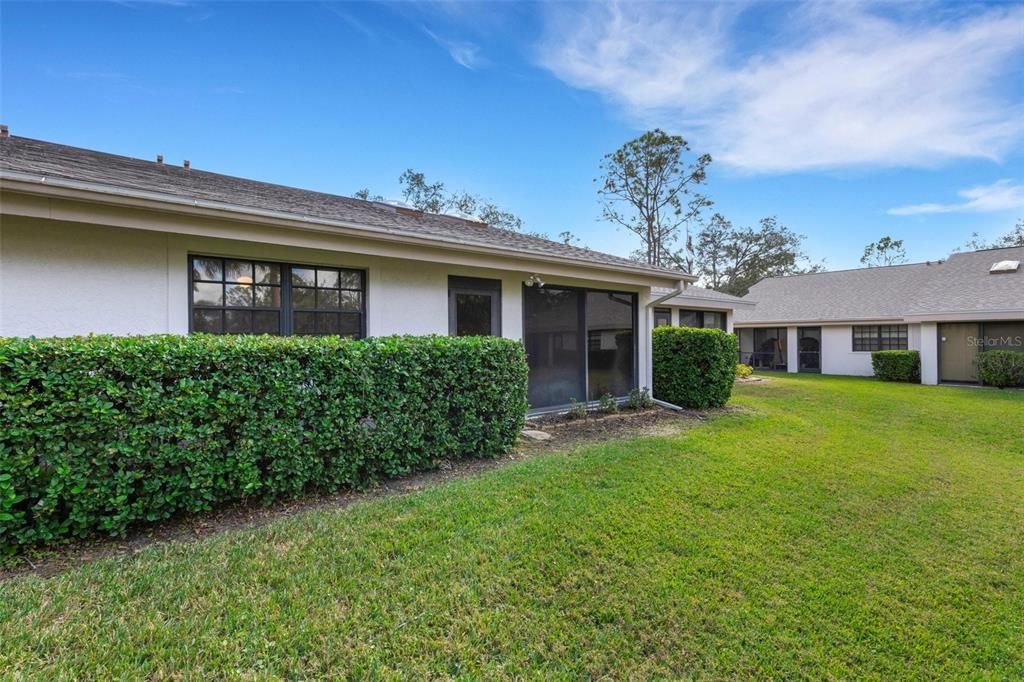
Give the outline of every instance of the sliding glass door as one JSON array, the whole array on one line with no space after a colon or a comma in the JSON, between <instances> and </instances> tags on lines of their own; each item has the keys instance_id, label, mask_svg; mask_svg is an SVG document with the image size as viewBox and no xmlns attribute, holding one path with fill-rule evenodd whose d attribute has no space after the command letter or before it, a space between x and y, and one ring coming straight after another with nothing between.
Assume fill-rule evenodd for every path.
<instances>
[{"instance_id":1,"label":"sliding glass door","mask_svg":"<svg viewBox=\"0 0 1024 682\"><path fill-rule=\"evenodd\" d=\"M530 370L528 396L532 408L566 405L573 399L580 401L595 400L607 393L624 397L636 384L636 325L637 303L635 294L556 287L523 287L524 337Z\"/></svg>"}]
</instances>

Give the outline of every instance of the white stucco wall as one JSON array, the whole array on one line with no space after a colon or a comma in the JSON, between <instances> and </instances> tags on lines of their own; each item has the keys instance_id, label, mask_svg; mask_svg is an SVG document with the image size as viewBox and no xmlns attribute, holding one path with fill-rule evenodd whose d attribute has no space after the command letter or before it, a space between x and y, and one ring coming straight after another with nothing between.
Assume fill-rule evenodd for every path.
<instances>
[{"instance_id":1,"label":"white stucco wall","mask_svg":"<svg viewBox=\"0 0 1024 682\"><path fill-rule=\"evenodd\" d=\"M189 254L262 259L304 264L361 268L367 271L367 334L448 334L448 276L453 275L502 280L501 325L503 337L523 338L522 283L532 272L392 258L258 242L5 216L0 227L0 336L65 336L90 333L133 334L184 333L188 331ZM553 275L544 265L536 267L547 283L611 289L639 294L638 352L638 386L651 387L649 287Z\"/></svg>"},{"instance_id":2,"label":"white stucco wall","mask_svg":"<svg viewBox=\"0 0 1024 682\"><path fill-rule=\"evenodd\" d=\"M917 348L921 355L921 378L922 384L931 385L937 385L939 380L938 353L939 343L937 322L914 325L919 327L918 334L919 344Z\"/></svg>"},{"instance_id":3,"label":"white stucco wall","mask_svg":"<svg viewBox=\"0 0 1024 682\"><path fill-rule=\"evenodd\" d=\"M852 351L852 325L822 326L822 373L829 374L860 376L874 376L870 352ZM908 324L908 349L921 350L921 324ZM883 324L892 324L890 321Z\"/></svg>"}]
</instances>

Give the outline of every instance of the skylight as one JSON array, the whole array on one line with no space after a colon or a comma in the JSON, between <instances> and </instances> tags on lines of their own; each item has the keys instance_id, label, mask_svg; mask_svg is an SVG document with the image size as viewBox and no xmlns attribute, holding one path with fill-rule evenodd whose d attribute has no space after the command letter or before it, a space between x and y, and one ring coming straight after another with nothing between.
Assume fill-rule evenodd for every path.
<instances>
[{"instance_id":1,"label":"skylight","mask_svg":"<svg viewBox=\"0 0 1024 682\"><path fill-rule=\"evenodd\" d=\"M1020 260L1004 260L996 263L989 269L991 274L1009 273L1016 272L1020 267Z\"/></svg>"}]
</instances>

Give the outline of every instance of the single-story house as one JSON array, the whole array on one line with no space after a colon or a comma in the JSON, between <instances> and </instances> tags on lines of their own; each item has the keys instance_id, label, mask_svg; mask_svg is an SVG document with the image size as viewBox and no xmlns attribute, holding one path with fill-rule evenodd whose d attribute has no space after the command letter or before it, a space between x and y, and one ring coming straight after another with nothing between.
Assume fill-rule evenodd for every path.
<instances>
[{"instance_id":1,"label":"single-story house","mask_svg":"<svg viewBox=\"0 0 1024 682\"><path fill-rule=\"evenodd\" d=\"M530 368L529 399L533 408L553 408L651 385L651 334L656 310L687 301L692 275L485 225L476 221L202 171L194 167L141 160L10 135L0 128L0 336L62 336L95 333L126 335L202 333L337 334L352 337L404 334L498 335L524 340ZM734 301L701 295L698 308L707 320L731 318Z\"/></svg>"},{"instance_id":2,"label":"single-story house","mask_svg":"<svg viewBox=\"0 0 1024 682\"><path fill-rule=\"evenodd\" d=\"M1024 246L952 254L947 260L770 278L758 282L745 297L757 302L751 307L737 307L734 325L740 341L741 361L760 369L872 376L871 351L893 349L908 349L920 351L922 383L978 383L975 362L978 353L994 349L1024 350Z\"/></svg>"}]
</instances>

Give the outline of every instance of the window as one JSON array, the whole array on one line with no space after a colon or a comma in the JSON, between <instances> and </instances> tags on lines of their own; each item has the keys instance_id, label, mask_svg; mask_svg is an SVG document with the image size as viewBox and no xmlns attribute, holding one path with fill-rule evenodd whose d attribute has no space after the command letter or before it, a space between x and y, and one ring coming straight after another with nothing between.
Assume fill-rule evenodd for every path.
<instances>
[{"instance_id":1,"label":"window","mask_svg":"<svg viewBox=\"0 0 1024 682\"><path fill-rule=\"evenodd\" d=\"M853 351L860 352L883 350L906 350L908 346L908 325L863 325L853 327L852 336L853 340L852 347Z\"/></svg>"},{"instance_id":2,"label":"window","mask_svg":"<svg viewBox=\"0 0 1024 682\"><path fill-rule=\"evenodd\" d=\"M654 308L653 312L654 320L654 327L667 326L671 326L671 309L665 308Z\"/></svg>"},{"instance_id":3,"label":"window","mask_svg":"<svg viewBox=\"0 0 1024 682\"><path fill-rule=\"evenodd\" d=\"M689 310L680 309L679 312L679 322L680 326L686 327L727 329L726 316L725 312L713 311Z\"/></svg>"},{"instance_id":4,"label":"window","mask_svg":"<svg viewBox=\"0 0 1024 682\"><path fill-rule=\"evenodd\" d=\"M364 336L364 272L357 270L198 256L191 256L190 331L219 334L289 334L319 335L334 334L355 338Z\"/></svg>"},{"instance_id":5,"label":"window","mask_svg":"<svg viewBox=\"0 0 1024 682\"><path fill-rule=\"evenodd\" d=\"M787 370L788 356L787 346L788 336L787 328L783 327L765 328L743 329L738 330L738 336L740 347L740 362L751 366L756 369L775 370L783 371Z\"/></svg>"},{"instance_id":6,"label":"window","mask_svg":"<svg viewBox=\"0 0 1024 682\"><path fill-rule=\"evenodd\" d=\"M454 336L501 336L500 309L501 285L500 280L449 276L449 335Z\"/></svg>"}]
</instances>

